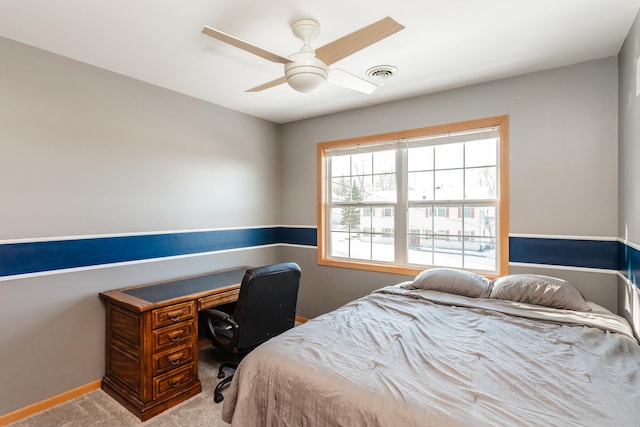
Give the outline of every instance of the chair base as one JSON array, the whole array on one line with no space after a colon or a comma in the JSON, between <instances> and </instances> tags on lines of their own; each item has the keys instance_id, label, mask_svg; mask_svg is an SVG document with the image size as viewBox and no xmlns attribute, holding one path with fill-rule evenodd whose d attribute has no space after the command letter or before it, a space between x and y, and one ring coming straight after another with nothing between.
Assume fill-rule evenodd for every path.
<instances>
[{"instance_id":1,"label":"chair base","mask_svg":"<svg viewBox=\"0 0 640 427\"><path fill-rule=\"evenodd\" d=\"M224 397L220 391L231 382L233 378L233 372L229 377L225 377L224 369L232 369L234 372L238 365L237 363L233 363L227 362L228 363L223 363L220 367L218 371L218 378L223 380L216 385L214 392L214 402L219 403L223 401Z\"/></svg>"}]
</instances>

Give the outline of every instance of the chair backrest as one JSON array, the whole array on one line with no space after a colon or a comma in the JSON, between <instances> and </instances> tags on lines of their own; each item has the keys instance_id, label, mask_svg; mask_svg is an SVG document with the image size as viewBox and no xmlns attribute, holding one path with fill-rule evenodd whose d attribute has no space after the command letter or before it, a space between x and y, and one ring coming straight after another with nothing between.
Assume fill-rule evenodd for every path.
<instances>
[{"instance_id":1,"label":"chair backrest","mask_svg":"<svg viewBox=\"0 0 640 427\"><path fill-rule=\"evenodd\" d=\"M246 351L291 328L295 325L295 317L299 284L301 273L300 267L295 263L289 262L248 269L243 278L234 315L235 320L238 325L238 341L235 347L239 351Z\"/></svg>"}]
</instances>

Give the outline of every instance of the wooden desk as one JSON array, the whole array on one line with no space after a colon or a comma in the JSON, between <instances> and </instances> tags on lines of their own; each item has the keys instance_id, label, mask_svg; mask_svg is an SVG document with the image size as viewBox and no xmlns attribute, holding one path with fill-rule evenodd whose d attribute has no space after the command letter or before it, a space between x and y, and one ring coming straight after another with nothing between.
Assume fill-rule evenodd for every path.
<instances>
[{"instance_id":1,"label":"wooden desk","mask_svg":"<svg viewBox=\"0 0 640 427\"><path fill-rule=\"evenodd\" d=\"M247 267L108 291L99 294L106 305L106 372L102 382L102 389L144 421L200 392L202 388L198 375L198 311L236 301L243 276Z\"/></svg>"}]
</instances>

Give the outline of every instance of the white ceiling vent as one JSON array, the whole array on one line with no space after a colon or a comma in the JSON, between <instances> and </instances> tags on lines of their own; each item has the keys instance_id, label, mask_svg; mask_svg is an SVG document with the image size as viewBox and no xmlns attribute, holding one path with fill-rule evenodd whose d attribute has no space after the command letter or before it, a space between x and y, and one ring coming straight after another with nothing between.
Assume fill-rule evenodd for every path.
<instances>
[{"instance_id":1,"label":"white ceiling vent","mask_svg":"<svg viewBox=\"0 0 640 427\"><path fill-rule=\"evenodd\" d=\"M395 75L398 71L397 67L389 65L382 65L376 66L371 68L367 70L366 74L370 79L375 80L387 80Z\"/></svg>"}]
</instances>

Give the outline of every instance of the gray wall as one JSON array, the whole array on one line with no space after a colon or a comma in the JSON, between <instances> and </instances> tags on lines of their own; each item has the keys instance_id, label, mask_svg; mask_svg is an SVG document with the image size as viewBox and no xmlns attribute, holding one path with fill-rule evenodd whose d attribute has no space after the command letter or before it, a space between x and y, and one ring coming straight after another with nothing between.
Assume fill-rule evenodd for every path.
<instances>
[{"instance_id":1,"label":"gray wall","mask_svg":"<svg viewBox=\"0 0 640 427\"><path fill-rule=\"evenodd\" d=\"M618 236L640 245L640 193L637 189L640 181L640 134L640 98L637 93L640 82L636 83L636 61L640 54L640 18L637 18L626 39L619 55L619 79L620 83L619 102L619 117L620 121L619 132L619 207Z\"/></svg>"},{"instance_id":2,"label":"gray wall","mask_svg":"<svg viewBox=\"0 0 640 427\"><path fill-rule=\"evenodd\" d=\"M0 240L92 235L255 226L279 224L280 164L279 127L273 124L0 38L0 228ZM104 373L105 311L98 297L99 291L240 265L259 265L277 261L278 248L264 248L22 278L0 280L0 415L4 414L101 378Z\"/></svg>"},{"instance_id":3,"label":"gray wall","mask_svg":"<svg viewBox=\"0 0 640 427\"><path fill-rule=\"evenodd\" d=\"M282 220L284 224L316 226L316 146L319 142L508 114L510 118L509 158L510 212L510 234L523 234L600 237L614 238L617 234L617 104L618 96L617 57L612 57L576 65L361 109L287 124L282 129ZM382 275L352 270L316 266L314 249L291 248L286 251L290 257L301 262L307 278L301 289L300 314L309 318L331 310L355 297L363 295L380 286L408 279L402 276ZM618 305L615 274L591 272L587 273L554 269L555 276L579 279L576 284L586 296L615 311ZM526 271L548 273L548 269L516 266L511 268L512 273Z\"/></svg>"},{"instance_id":4,"label":"gray wall","mask_svg":"<svg viewBox=\"0 0 640 427\"><path fill-rule=\"evenodd\" d=\"M637 17L624 43L619 56L619 79L620 83L619 102L619 202L618 235L620 239L640 250L640 192L637 187L640 180L640 112L640 99L637 91L640 84L637 80L636 76L638 72L636 62L640 54L640 18ZM637 287L621 277L619 281L620 297L619 305L623 314L634 323L636 331L640 331L640 294ZM631 277L637 286L640 277ZM635 272L637 275L639 266L635 264Z\"/></svg>"},{"instance_id":5,"label":"gray wall","mask_svg":"<svg viewBox=\"0 0 640 427\"><path fill-rule=\"evenodd\" d=\"M256 226L278 224L316 226L316 142L326 141L506 114L510 115L510 233L611 237L617 236L617 151L618 66L616 57L278 126L0 38L0 194L4 203L0 212L0 240L95 234ZM310 318L385 285L410 278L402 276L317 266L315 248L284 247L257 249L0 281L0 381L11 386L0 388L0 415L100 378L104 371L104 309L96 294L103 290L236 265L294 260L305 270L299 298L299 314ZM573 281L589 298L616 310L616 278L613 274L555 269L550 272ZM514 266L511 270L549 273L548 269ZM625 185L633 189L630 176Z\"/></svg>"}]
</instances>

